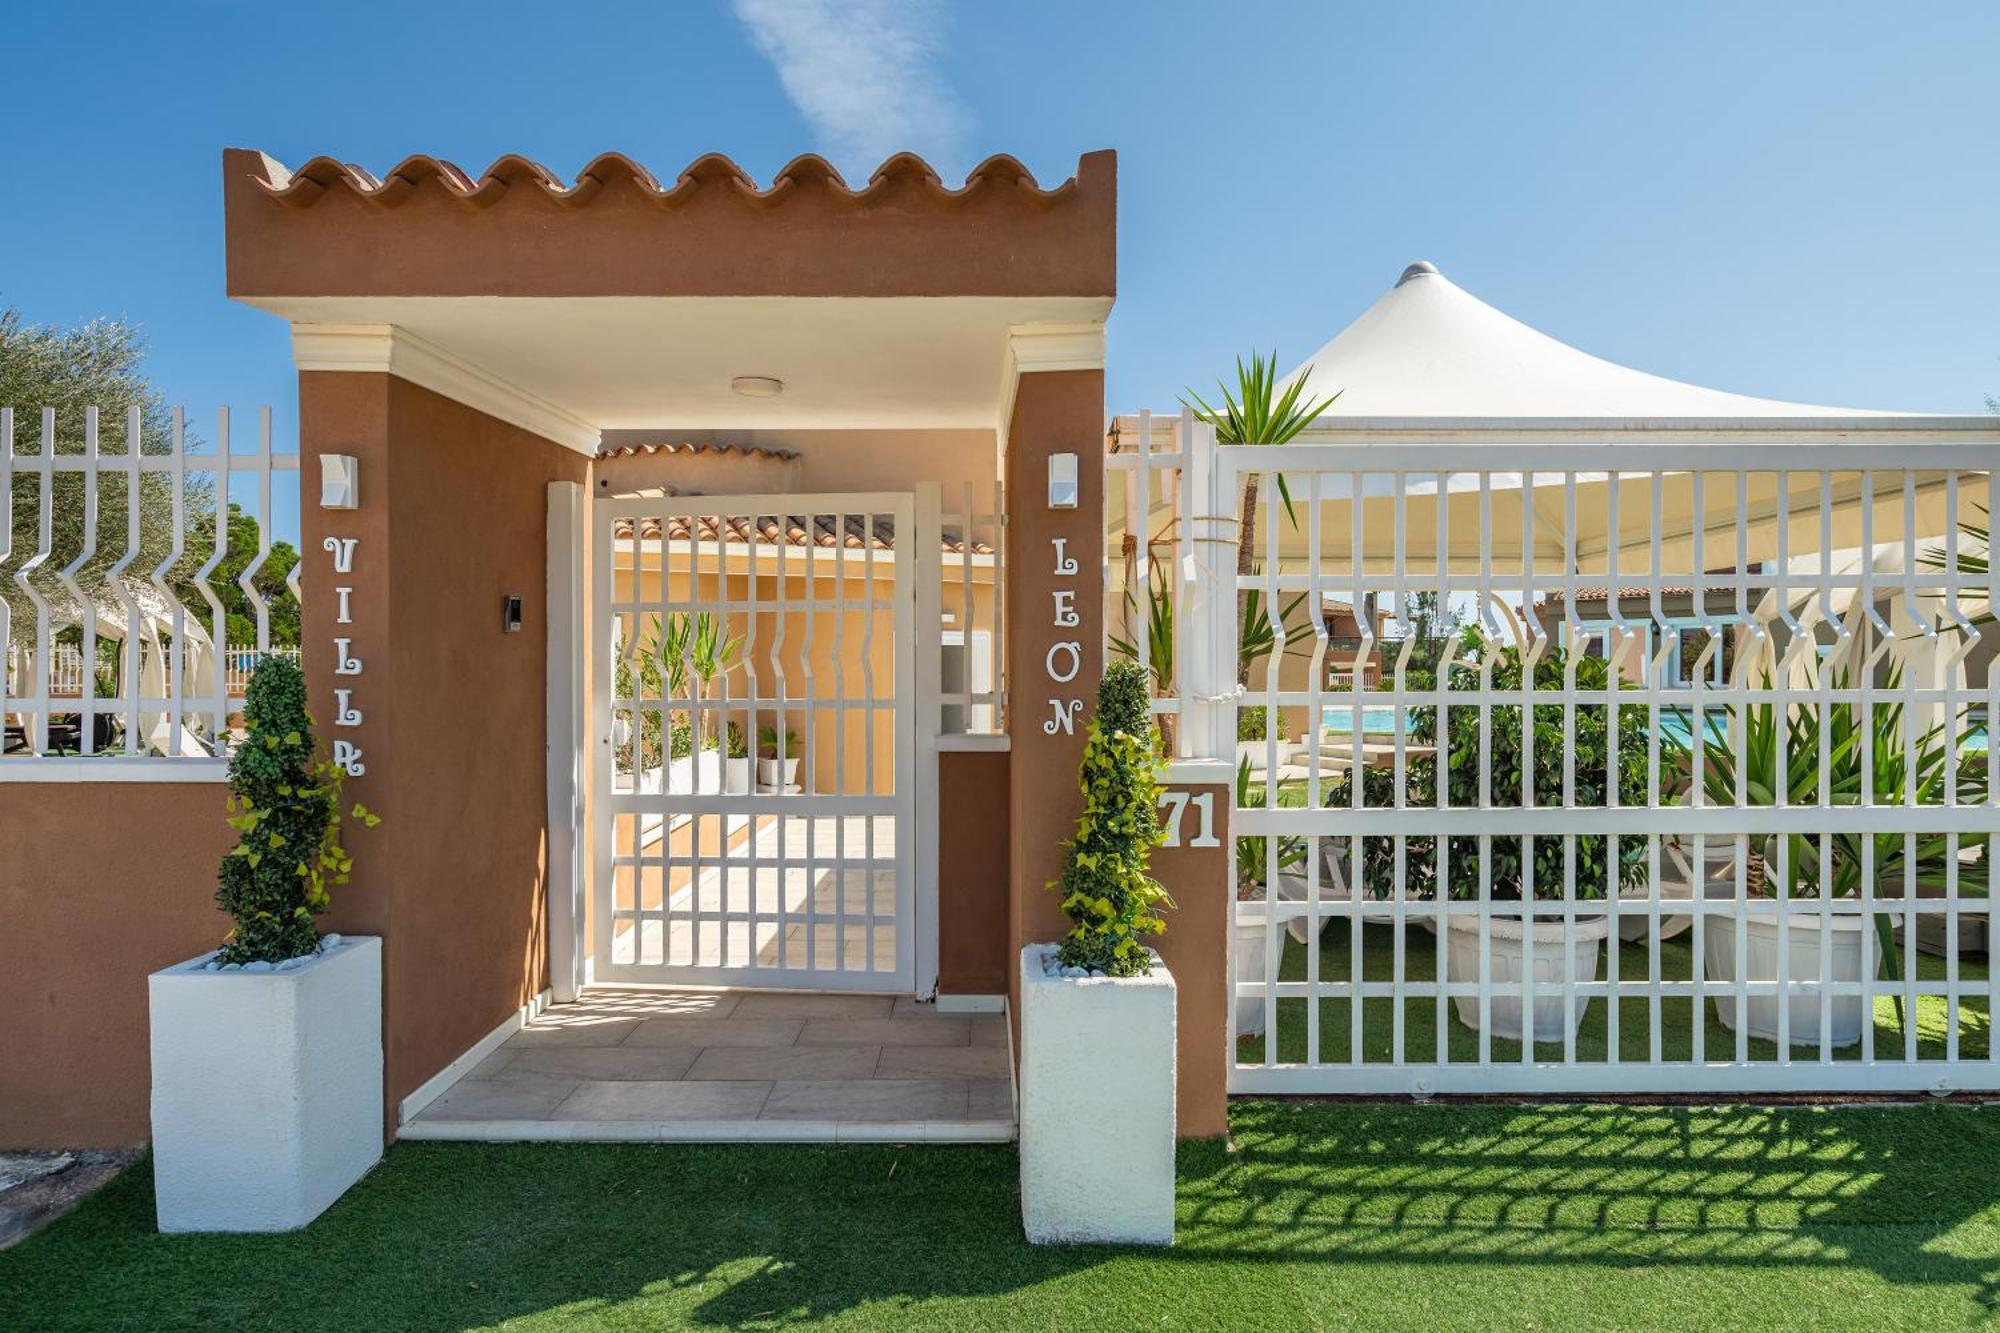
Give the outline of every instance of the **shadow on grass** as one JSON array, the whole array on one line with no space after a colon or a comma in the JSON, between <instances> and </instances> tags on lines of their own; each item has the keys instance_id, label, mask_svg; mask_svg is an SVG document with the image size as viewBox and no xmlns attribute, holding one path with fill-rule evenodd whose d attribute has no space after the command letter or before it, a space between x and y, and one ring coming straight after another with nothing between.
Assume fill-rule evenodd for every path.
<instances>
[{"instance_id":1,"label":"shadow on grass","mask_svg":"<svg viewBox=\"0 0 2000 1333\"><path fill-rule=\"evenodd\" d=\"M1967 1222L1990 1222L2000 1187L2000 1113L1950 1105L1832 1110L1579 1107L1427 1107L1248 1102L1235 1106L1236 1145L1186 1144L1181 1157L1179 1246L1169 1252L1029 1248L1020 1237L1014 1152L1006 1147L864 1148L406 1144L309 1230L283 1237L159 1236L152 1231L150 1176L143 1163L50 1230L0 1257L0 1304L10 1328L735 1326L824 1320L849 1326L1050 1327L1081 1321L1120 1327L1119 1310L1170 1310L1191 1324L1275 1324L1316 1300L1398 1302L1505 1300L1481 1287L1530 1270L1597 1301L1641 1271L1690 1271L1718 1290L1762 1269L1803 1293L1817 1274L1865 1274L1888 1284L1900 1311L1975 1312L2000 1290L1993 1228L1951 1238Z\"/></svg>"}]
</instances>

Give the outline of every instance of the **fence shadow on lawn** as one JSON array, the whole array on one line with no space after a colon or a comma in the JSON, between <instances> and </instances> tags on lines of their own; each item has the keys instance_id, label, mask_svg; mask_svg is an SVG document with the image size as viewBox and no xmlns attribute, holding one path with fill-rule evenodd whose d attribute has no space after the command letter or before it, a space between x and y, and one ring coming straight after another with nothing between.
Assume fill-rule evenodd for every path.
<instances>
[{"instance_id":1,"label":"fence shadow on lawn","mask_svg":"<svg viewBox=\"0 0 2000 1333\"><path fill-rule=\"evenodd\" d=\"M1284 1304L1302 1289L1338 1301L1377 1288L1387 1273L1435 1266L1447 1286L1508 1269L1564 1270L1586 1293L1660 1269L1728 1285L1746 1268L1865 1269L1904 1291L1923 1283L1927 1310L1956 1309L1961 1290L1992 1307L2000 1291L2000 1114L1961 1106L1810 1109L1360 1105L1250 1101L1234 1107L1235 1141L1185 1144L1181 1158L1179 1244L1171 1252L1028 1247L1020 1234L1014 1153L1003 1147L859 1147L405 1144L307 1231L274 1237L160 1236L153 1231L149 1165L143 1162L45 1233L0 1256L0 1309L31 1312L29 1328L383 1327L769 1325L823 1320L873 1328L920 1309L932 1325L1051 1327L1143 1308L1272 1327L1297 1314Z\"/></svg>"},{"instance_id":2,"label":"fence shadow on lawn","mask_svg":"<svg viewBox=\"0 0 2000 1333\"><path fill-rule=\"evenodd\" d=\"M1253 1258L1293 1262L1566 1265L1716 1267L1825 1265L1870 1268L1888 1281L1964 1286L1989 1310L2000 1307L2000 1226L1990 1253L1956 1256L1936 1243L1966 1222L2000 1223L2000 1116L1963 1104L1808 1107L1393 1105L1266 1100L1234 1103L1234 1151L1220 1144L1188 1145L1181 1164L1178 1259Z\"/></svg>"}]
</instances>

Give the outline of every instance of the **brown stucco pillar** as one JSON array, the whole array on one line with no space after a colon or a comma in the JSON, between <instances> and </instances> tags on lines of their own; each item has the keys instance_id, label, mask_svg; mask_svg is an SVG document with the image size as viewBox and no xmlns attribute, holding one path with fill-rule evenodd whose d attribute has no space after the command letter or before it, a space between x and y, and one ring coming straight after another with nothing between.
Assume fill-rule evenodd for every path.
<instances>
[{"instance_id":1,"label":"brown stucco pillar","mask_svg":"<svg viewBox=\"0 0 2000 1333\"><path fill-rule=\"evenodd\" d=\"M1014 961L1025 944L1059 939L1067 924L1046 884L1060 872L1063 840L1070 834L1082 806L1077 774L1085 742L1085 728L1103 666L1102 588L1103 510L1103 378L1101 370L1065 370L1020 375L1007 446L1005 482L1008 500L1006 613L1010 743L1009 804L1011 834L1008 975L1010 1006L1018 1026L1018 973ZM1076 509L1048 508L1048 459L1059 452L1077 455L1080 490ZM1063 617L1077 623L1058 626L1058 593L1065 593ZM1063 707L1072 725L1059 725L1053 698Z\"/></svg>"},{"instance_id":2,"label":"brown stucco pillar","mask_svg":"<svg viewBox=\"0 0 2000 1333\"><path fill-rule=\"evenodd\" d=\"M349 794L382 816L379 828L347 830L353 882L336 892L326 928L384 937L385 1125L393 1133L397 1104L546 987L547 485L554 480L588 483L587 458L533 433L388 373L311 371L300 374L300 438L305 472L303 632L309 691L322 744L354 744L365 772L349 779ZM359 464L359 509L326 511L318 506L318 454L351 454ZM524 601L521 632L504 632L501 603L510 594ZM338 574L326 539L355 539L351 569ZM338 726L337 689L347 689L360 723ZM359 675L336 674L336 640L361 667Z\"/></svg>"},{"instance_id":3,"label":"brown stucco pillar","mask_svg":"<svg viewBox=\"0 0 2000 1333\"><path fill-rule=\"evenodd\" d=\"M1005 993L1010 969L1007 949L1010 933L1009 829L995 814L1010 805L1009 754L1002 752L944 752L938 755L938 845L945 850L939 885L939 994L991 996Z\"/></svg>"},{"instance_id":4,"label":"brown stucco pillar","mask_svg":"<svg viewBox=\"0 0 2000 1333\"><path fill-rule=\"evenodd\" d=\"M1184 808L1176 801L1162 804L1162 818L1173 824L1166 830L1171 844L1153 851L1152 872L1175 901L1175 909L1166 914L1167 930L1154 944L1177 983L1177 1115L1179 1132L1183 1138L1213 1137L1227 1133L1227 1074L1231 1051L1233 995L1229 956L1232 904L1231 844L1229 827L1232 793L1228 784L1173 783L1168 788L1191 798ZM1197 846L1205 819L1192 798L1205 795L1210 799L1214 846Z\"/></svg>"}]
</instances>

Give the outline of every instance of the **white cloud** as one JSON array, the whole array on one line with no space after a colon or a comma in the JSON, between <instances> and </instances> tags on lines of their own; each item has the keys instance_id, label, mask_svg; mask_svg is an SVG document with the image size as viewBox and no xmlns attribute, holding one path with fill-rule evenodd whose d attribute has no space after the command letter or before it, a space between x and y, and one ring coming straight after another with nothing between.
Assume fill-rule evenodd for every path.
<instances>
[{"instance_id":1,"label":"white cloud","mask_svg":"<svg viewBox=\"0 0 2000 1333\"><path fill-rule=\"evenodd\" d=\"M967 115L939 79L935 67L946 16L939 0L731 0L758 50L773 64L787 96L810 125L820 147L857 186L886 156L911 149L933 158L952 154L964 129Z\"/></svg>"}]
</instances>

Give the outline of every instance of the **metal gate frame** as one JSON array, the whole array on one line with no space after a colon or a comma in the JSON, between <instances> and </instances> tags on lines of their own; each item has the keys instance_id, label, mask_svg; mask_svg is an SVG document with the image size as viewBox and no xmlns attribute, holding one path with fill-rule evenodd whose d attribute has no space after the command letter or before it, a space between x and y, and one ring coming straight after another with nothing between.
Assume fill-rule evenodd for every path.
<instances>
[{"instance_id":1,"label":"metal gate frame","mask_svg":"<svg viewBox=\"0 0 2000 1333\"><path fill-rule=\"evenodd\" d=\"M936 578L936 496L904 493L601 498L590 504L591 579L589 729L592 740L591 884L593 978L599 982L908 992L934 963L936 922L934 874L919 874L935 855L935 832L918 821L926 784L918 759L936 752L919 733L935 731L936 684L919 689L919 658L935 659L915 630L922 580ZM666 538L667 518L770 516L840 516L888 518L894 533L892 559L893 707L892 793L887 796L766 793L680 792L617 791L615 784L614 708L614 636L617 617L706 610L749 611L856 608L853 597L821 604L808 577L805 597L785 600L788 582L816 569L814 553L828 548L701 540L697 528L686 543ZM770 919L756 913L756 818L752 818L751 899L746 914L730 914L726 894L720 921L747 921L752 945L748 967L611 962L614 923L661 921L663 961L674 912L665 873L658 912L642 907L636 890L631 908L615 906L616 870L651 858L623 856L613 844L616 817L658 815L665 823L678 814L799 818L891 815L896 821L894 859L866 858L862 865L893 864L895 875L895 956L892 970L848 969L843 956L848 912L841 919L834 965L756 965L755 929L767 919L777 924L784 959L784 872L792 863L780 856L779 915ZM725 564L740 551L745 574L778 578L779 601L690 598L679 603L667 597L664 578L658 600L615 600L614 544L620 521L660 518L662 570L670 547L684 549L692 560L709 551ZM811 712L831 699L814 693L808 668L802 695L780 673L775 693L758 682L755 698L713 700L695 707L751 709L767 714ZM866 546L854 561L844 541L835 542L833 561L844 583L851 564L867 571L877 552ZM865 869L869 904L862 927L873 935L873 871ZM829 859L813 855L809 824L808 876ZM870 614L884 608L868 577ZM808 887L806 923L820 925ZM832 859L843 876L851 869L844 854Z\"/></svg>"}]
</instances>

